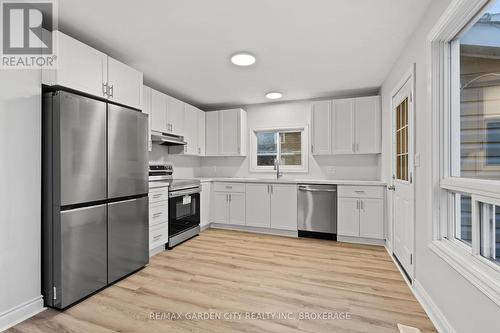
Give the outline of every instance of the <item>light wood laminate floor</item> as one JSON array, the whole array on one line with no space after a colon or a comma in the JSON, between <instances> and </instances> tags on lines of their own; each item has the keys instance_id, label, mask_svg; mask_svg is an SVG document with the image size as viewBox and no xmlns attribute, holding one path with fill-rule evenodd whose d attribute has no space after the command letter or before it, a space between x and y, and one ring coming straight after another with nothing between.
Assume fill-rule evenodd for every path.
<instances>
[{"instance_id":1,"label":"light wood laminate floor","mask_svg":"<svg viewBox=\"0 0 500 333\"><path fill-rule=\"evenodd\" d=\"M231 231L209 229L190 241L154 256L146 268L63 312L48 310L6 331L10 333L22 332L191 332L398 332L397 323L419 328L423 332L435 332L434 327L404 281L395 265L383 247L346 244L323 240L299 239ZM196 320L185 318L189 316L206 316L207 311L223 319ZM300 317L308 315L313 316L320 314L330 319L307 320ZM179 313L180 319L175 319L168 313ZM263 318L274 314L286 318ZM339 320L346 312L351 319ZM246 316L257 316L261 319L247 319ZM223 316L235 316L230 320L225 320ZM153 314L160 318L152 319Z\"/></svg>"}]
</instances>

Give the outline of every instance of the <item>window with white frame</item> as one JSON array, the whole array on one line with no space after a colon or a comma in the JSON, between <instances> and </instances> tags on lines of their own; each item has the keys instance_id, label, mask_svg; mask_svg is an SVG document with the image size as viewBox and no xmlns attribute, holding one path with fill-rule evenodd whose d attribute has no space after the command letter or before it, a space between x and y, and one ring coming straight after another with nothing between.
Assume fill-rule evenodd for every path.
<instances>
[{"instance_id":1,"label":"window with white frame","mask_svg":"<svg viewBox=\"0 0 500 333\"><path fill-rule=\"evenodd\" d=\"M253 133L252 156L252 171L271 171L275 169L275 163L280 162L280 170L291 172L303 172L307 171L307 148L305 128L274 128L270 129L261 129L250 131Z\"/></svg>"},{"instance_id":2,"label":"window with white frame","mask_svg":"<svg viewBox=\"0 0 500 333\"><path fill-rule=\"evenodd\" d=\"M433 249L467 278L500 305L500 0L457 0L453 11L447 11L429 37L431 48L432 97L434 122L434 181L440 185L436 194L439 198L435 216Z\"/></svg>"},{"instance_id":3,"label":"window with white frame","mask_svg":"<svg viewBox=\"0 0 500 333\"><path fill-rule=\"evenodd\" d=\"M479 200L478 196L467 188L467 184L474 185L475 180L488 181L490 187L500 186L500 0L497 1L476 19L471 26L466 27L450 44L451 58L451 78L450 141L449 139L451 156L449 167L449 181L453 182L455 178L463 184L461 191L450 191L451 201L455 203L448 208L454 212L453 222L448 233L467 246L476 248L475 255L486 254L485 258L492 259L492 262L500 262L500 213L493 204ZM484 247L492 251L481 251ZM480 244L475 244L476 239Z\"/></svg>"}]
</instances>

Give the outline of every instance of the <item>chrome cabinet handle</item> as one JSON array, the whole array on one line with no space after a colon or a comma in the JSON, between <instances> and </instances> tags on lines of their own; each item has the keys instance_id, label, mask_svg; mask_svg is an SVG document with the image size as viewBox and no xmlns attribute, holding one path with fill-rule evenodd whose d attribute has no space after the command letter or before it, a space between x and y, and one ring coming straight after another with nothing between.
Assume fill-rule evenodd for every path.
<instances>
[{"instance_id":1,"label":"chrome cabinet handle","mask_svg":"<svg viewBox=\"0 0 500 333\"><path fill-rule=\"evenodd\" d=\"M153 198L158 198L162 196L162 194L160 193L156 194L155 195L154 193Z\"/></svg>"},{"instance_id":2,"label":"chrome cabinet handle","mask_svg":"<svg viewBox=\"0 0 500 333\"><path fill-rule=\"evenodd\" d=\"M355 193L367 193L363 190L355 190Z\"/></svg>"},{"instance_id":3,"label":"chrome cabinet handle","mask_svg":"<svg viewBox=\"0 0 500 333\"><path fill-rule=\"evenodd\" d=\"M359 204L359 198L357 201L357 208L358 210L360 205Z\"/></svg>"},{"instance_id":4,"label":"chrome cabinet handle","mask_svg":"<svg viewBox=\"0 0 500 333\"><path fill-rule=\"evenodd\" d=\"M156 218L161 216L162 214L162 212L158 212L154 214L153 213L153 218Z\"/></svg>"},{"instance_id":5,"label":"chrome cabinet handle","mask_svg":"<svg viewBox=\"0 0 500 333\"><path fill-rule=\"evenodd\" d=\"M112 97L110 98L114 97L114 87L115 86L111 85L109 87L109 97Z\"/></svg>"},{"instance_id":6,"label":"chrome cabinet handle","mask_svg":"<svg viewBox=\"0 0 500 333\"><path fill-rule=\"evenodd\" d=\"M271 194L275 193L274 192L274 189L272 183L270 186L271 190Z\"/></svg>"},{"instance_id":7,"label":"chrome cabinet handle","mask_svg":"<svg viewBox=\"0 0 500 333\"><path fill-rule=\"evenodd\" d=\"M108 84L103 82L102 85L102 90L103 96L106 96L108 93Z\"/></svg>"},{"instance_id":8,"label":"chrome cabinet handle","mask_svg":"<svg viewBox=\"0 0 500 333\"><path fill-rule=\"evenodd\" d=\"M225 186L226 189L232 189L232 186Z\"/></svg>"},{"instance_id":9,"label":"chrome cabinet handle","mask_svg":"<svg viewBox=\"0 0 500 333\"><path fill-rule=\"evenodd\" d=\"M233 195L229 194L229 201L231 204L232 200L232 196Z\"/></svg>"},{"instance_id":10,"label":"chrome cabinet handle","mask_svg":"<svg viewBox=\"0 0 500 333\"><path fill-rule=\"evenodd\" d=\"M363 200L360 200L360 209L364 210L364 205Z\"/></svg>"},{"instance_id":11,"label":"chrome cabinet handle","mask_svg":"<svg viewBox=\"0 0 500 333\"><path fill-rule=\"evenodd\" d=\"M158 240L162 237L162 234L160 234L155 236L154 235L153 241L157 241Z\"/></svg>"}]
</instances>

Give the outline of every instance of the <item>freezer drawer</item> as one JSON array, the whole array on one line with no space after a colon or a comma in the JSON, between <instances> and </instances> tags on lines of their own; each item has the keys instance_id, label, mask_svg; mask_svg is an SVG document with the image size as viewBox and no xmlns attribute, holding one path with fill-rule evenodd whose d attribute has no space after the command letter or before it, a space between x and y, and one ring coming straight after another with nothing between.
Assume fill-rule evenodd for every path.
<instances>
[{"instance_id":1,"label":"freezer drawer","mask_svg":"<svg viewBox=\"0 0 500 333\"><path fill-rule=\"evenodd\" d=\"M108 104L108 198L117 198L148 193L148 119L146 114L130 109L118 106L112 104Z\"/></svg>"},{"instance_id":2,"label":"freezer drawer","mask_svg":"<svg viewBox=\"0 0 500 333\"><path fill-rule=\"evenodd\" d=\"M60 230L61 234L61 244L54 244L56 248L60 248L61 265L54 264L55 271L60 271L60 288L57 279L53 282L57 289L54 307L64 308L106 286L107 282L106 227L106 204L97 206L76 209L61 212Z\"/></svg>"},{"instance_id":3,"label":"freezer drawer","mask_svg":"<svg viewBox=\"0 0 500 333\"><path fill-rule=\"evenodd\" d=\"M54 147L60 147L60 152L55 148L54 156L57 160L53 164L60 167L61 206L73 204L97 201L106 199L106 103L70 93L61 91L55 95L54 105L53 128Z\"/></svg>"},{"instance_id":4,"label":"freezer drawer","mask_svg":"<svg viewBox=\"0 0 500 333\"><path fill-rule=\"evenodd\" d=\"M112 283L130 273L146 265L149 260L149 233L148 210L148 197L142 197L140 198L117 202L108 204L108 283Z\"/></svg>"}]
</instances>

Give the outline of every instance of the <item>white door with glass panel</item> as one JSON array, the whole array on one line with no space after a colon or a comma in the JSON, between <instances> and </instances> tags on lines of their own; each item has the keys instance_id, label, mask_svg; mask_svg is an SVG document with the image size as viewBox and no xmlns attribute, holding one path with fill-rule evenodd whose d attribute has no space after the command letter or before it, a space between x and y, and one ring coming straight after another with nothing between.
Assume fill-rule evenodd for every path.
<instances>
[{"instance_id":1,"label":"white door with glass panel","mask_svg":"<svg viewBox=\"0 0 500 333\"><path fill-rule=\"evenodd\" d=\"M393 184L388 188L394 190L393 197L393 253L398 260L408 276L413 279L413 268L414 262L413 258L414 240L414 190L413 181L414 165L413 161L414 151L414 132L412 91L413 87L413 76L411 75L394 96L392 100L393 138L393 147L392 151L393 157Z\"/></svg>"}]
</instances>

